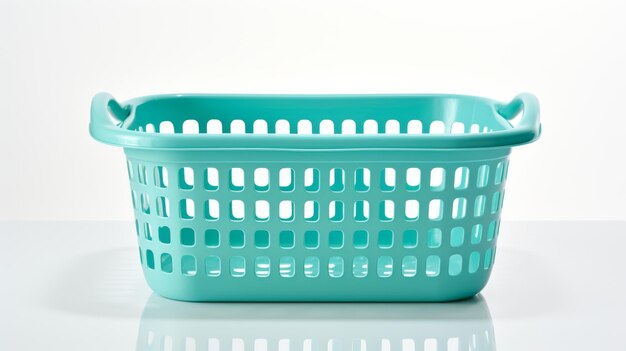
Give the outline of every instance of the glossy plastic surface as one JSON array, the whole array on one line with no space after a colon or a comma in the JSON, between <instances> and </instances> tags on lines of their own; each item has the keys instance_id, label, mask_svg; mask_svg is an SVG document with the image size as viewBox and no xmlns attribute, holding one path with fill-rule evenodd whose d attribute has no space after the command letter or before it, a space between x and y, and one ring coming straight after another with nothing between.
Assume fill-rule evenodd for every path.
<instances>
[{"instance_id":1,"label":"glossy plastic surface","mask_svg":"<svg viewBox=\"0 0 626 351\"><path fill-rule=\"evenodd\" d=\"M538 101L531 94L521 94L507 105L481 98L451 95L377 96L226 96L208 95L147 97L120 104L104 93L93 98L91 132L97 140L125 147L142 264L147 281L154 291L168 298L192 301L447 301L472 297L485 286L493 265L510 147L535 140L540 132ZM515 127L508 122L523 109L523 115Z\"/></svg>"},{"instance_id":2,"label":"glossy plastic surface","mask_svg":"<svg viewBox=\"0 0 626 351\"><path fill-rule=\"evenodd\" d=\"M529 93L518 94L508 105L484 98L458 95L235 95L166 95L137 98L121 104L116 101L106 92L95 95L92 104L90 130L93 137L102 142L118 146L138 148L256 148L260 147L305 149L314 148L332 149L341 148L455 148L509 147L534 141L540 134L539 111L538 100ZM363 123L356 123L356 135L342 133L340 123L334 123L330 136L316 128L324 121L343 122L347 120L362 122L369 120L376 122L376 129L373 133L363 132ZM164 121L171 121L177 129L174 135L150 134L141 133L140 128L148 124L157 125ZM224 125L224 134L214 135L209 138L205 136L207 122L213 118L219 119ZM201 132L197 135L181 135L183 122L189 119L197 120ZM383 133L388 120L400 121L399 134L369 135ZM259 119L266 121L269 135L258 135L254 132L254 122ZM230 124L234 121L243 121L246 135L229 133ZM467 133L460 133L452 137L448 135L453 122L463 123L467 128ZM406 129L410 120L420 120L424 133L412 133ZM436 134L429 131L430 124L437 121L445 122L446 133ZM277 122L282 120L287 121L289 130L286 135L272 132ZM311 122L311 134L298 134L298 123L303 120ZM470 132L470 126L475 124L490 130L488 134L476 135ZM524 110L520 123L514 128L508 121Z\"/></svg>"}]
</instances>

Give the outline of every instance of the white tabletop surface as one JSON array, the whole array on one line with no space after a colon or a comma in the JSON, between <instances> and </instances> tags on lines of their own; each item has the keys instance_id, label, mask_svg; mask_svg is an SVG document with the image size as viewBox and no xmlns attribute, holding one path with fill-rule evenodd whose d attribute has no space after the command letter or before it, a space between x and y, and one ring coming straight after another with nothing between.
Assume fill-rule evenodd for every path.
<instances>
[{"instance_id":1,"label":"white tabletop surface","mask_svg":"<svg viewBox=\"0 0 626 351\"><path fill-rule=\"evenodd\" d=\"M133 225L129 222L0 222L0 264L3 274L0 285L0 350L335 350L461 350L469 342L478 350L623 350L626 331L626 222L502 222L497 254L491 281L479 297L460 303L435 304L194 304L170 301L154 295L143 280L138 258Z\"/></svg>"}]
</instances>

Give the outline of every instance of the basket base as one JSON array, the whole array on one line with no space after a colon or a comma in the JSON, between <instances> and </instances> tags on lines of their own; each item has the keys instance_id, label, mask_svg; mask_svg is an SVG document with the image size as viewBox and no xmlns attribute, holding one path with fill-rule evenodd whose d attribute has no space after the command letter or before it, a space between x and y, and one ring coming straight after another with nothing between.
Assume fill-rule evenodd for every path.
<instances>
[{"instance_id":1,"label":"basket base","mask_svg":"<svg viewBox=\"0 0 626 351\"><path fill-rule=\"evenodd\" d=\"M379 278L375 277L358 279L352 278L328 278L316 277L314 283L310 278L302 277L288 278L289 282L284 282L285 278L264 278L250 277L217 279L210 284L205 277L171 276L164 279L162 273L150 270L144 270L145 276L148 284L154 292L163 297L174 300L196 302L444 302L467 299L476 295L483 289L489 278L490 270L454 277L413 278L397 277ZM268 279L261 283L260 279Z\"/></svg>"}]
</instances>

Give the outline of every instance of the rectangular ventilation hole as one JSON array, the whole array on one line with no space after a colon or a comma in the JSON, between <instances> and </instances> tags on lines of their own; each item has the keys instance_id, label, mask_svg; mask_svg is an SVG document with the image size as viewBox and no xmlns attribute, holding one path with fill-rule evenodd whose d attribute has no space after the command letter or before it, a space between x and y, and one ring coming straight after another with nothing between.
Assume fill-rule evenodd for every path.
<instances>
[{"instance_id":1,"label":"rectangular ventilation hole","mask_svg":"<svg viewBox=\"0 0 626 351\"><path fill-rule=\"evenodd\" d=\"M204 262L205 264L206 274L210 277L219 277L222 272L222 260L217 256L211 255L206 258Z\"/></svg>"}]
</instances>

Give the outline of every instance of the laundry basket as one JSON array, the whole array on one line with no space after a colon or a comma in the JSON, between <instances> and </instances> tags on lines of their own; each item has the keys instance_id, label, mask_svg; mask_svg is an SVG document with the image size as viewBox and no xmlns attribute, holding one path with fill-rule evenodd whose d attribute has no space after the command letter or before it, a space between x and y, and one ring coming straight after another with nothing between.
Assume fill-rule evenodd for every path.
<instances>
[{"instance_id":1,"label":"laundry basket","mask_svg":"<svg viewBox=\"0 0 626 351\"><path fill-rule=\"evenodd\" d=\"M135 98L121 104L103 92L93 97L90 128L92 136L101 142L125 148L142 268L148 283L156 293L172 299L192 301L449 301L475 296L485 285L493 267L510 147L534 141L540 135L539 110L535 96L520 93L508 105L484 98L454 95L168 95ZM509 122L521 113L515 124Z\"/></svg>"}]
</instances>

